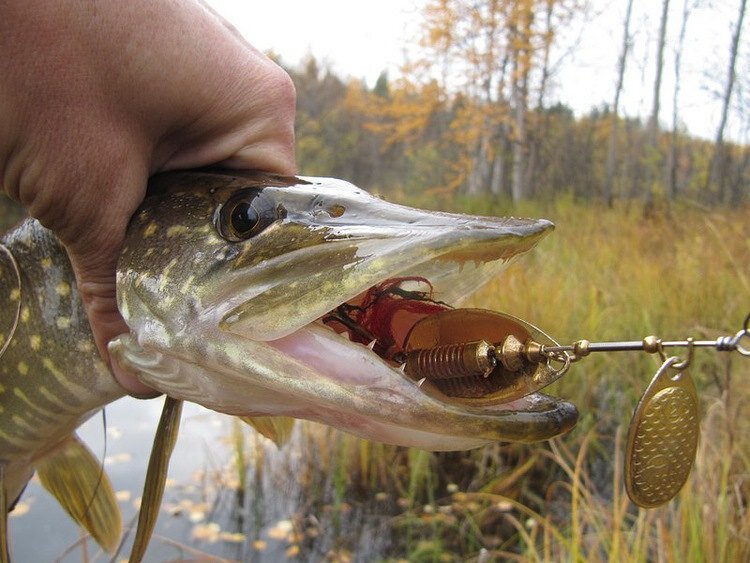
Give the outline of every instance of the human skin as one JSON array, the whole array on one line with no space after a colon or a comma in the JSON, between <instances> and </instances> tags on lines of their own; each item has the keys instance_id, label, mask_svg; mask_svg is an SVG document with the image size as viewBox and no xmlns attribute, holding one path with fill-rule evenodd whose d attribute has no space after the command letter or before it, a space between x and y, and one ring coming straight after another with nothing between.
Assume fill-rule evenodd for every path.
<instances>
[{"instance_id":1,"label":"human skin","mask_svg":"<svg viewBox=\"0 0 750 563\"><path fill-rule=\"evenodd\" d=\"M149 176L160 171L215 165L288 174L295 172L294 133L295 90L287 73L244 41L234 29L203 4L190 0L0 0L0 176L5 193L24 204L30 215L55 232L68 251L100 353L107 359L106 344L115 336L128 330L115 303L115 268L129 220L144 197ZM115 370L115 377L127 392L144 397L152 391L133 377Z\"/></svg>"}]
</instances>

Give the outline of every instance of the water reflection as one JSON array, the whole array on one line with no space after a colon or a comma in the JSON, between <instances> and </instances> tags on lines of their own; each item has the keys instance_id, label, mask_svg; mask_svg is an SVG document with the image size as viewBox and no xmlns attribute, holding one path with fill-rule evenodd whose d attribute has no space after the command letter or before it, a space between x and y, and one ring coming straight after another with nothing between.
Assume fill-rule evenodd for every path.
<instances>
[{"instance_id":1,"label":"water reflection","mask_svg":"<svg viewBox=\"0 0 750 563\"><path fill-rule=\"evenodd\" d=\"M297 424L289 442L281 449L234 419L191 404L185 405L181 430L170 467L162 510L145 560L150 561L203 558L261 562L294 558L298 560L371 560L387 552L389 540L388 524L393 507L386 495L372 495L356 508L344 501L340 473L332 470L335 447L321 447L321 440L336 440L338 434L309 425ZM123 513L127 537L117 559L125 559L129 553L152 439L161 410L162 400L142 401L126 398L107 407L107 438L105 464ZM109 561L92 540L81 541L80 531L35 478L29 485L15 513L10 518L12 550L14 561ZM81 427L80 435L99 457L104 453L104 428L100 414Z\"/></svg>"}]
</instances>

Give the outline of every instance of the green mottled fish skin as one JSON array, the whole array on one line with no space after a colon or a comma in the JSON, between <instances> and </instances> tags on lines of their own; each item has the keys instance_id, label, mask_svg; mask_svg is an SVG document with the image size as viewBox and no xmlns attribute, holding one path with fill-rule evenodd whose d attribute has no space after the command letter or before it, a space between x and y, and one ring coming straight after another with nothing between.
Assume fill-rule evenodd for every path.
<instances>
[{"instance_id":1,"label":"green mottled fish skin","mask_svg":"<svg viewBox=\"0 0 750 563\"><path fill-rule=\"evenodd\" d=\"M14 265L5 253L0 254L0 341L11 340L0 362L0 463L6 467L6 485L9 499L16 499L32 473L34 462L50 453L86 419L103 406L125 394L115 382L97 350L74 280L74 276L65 251L52 233L33 220L27 220L5 236L2 242L13 255L20 270L21 285L20 292Z\"/></svg>"}]
</instances>

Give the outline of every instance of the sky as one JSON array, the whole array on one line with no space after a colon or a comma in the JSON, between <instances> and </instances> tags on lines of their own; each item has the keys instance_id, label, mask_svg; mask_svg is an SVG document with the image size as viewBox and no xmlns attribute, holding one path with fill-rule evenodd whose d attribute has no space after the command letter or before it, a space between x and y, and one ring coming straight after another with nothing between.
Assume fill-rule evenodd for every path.
<instances>
[{"instance_id":1,"label":"sky","mask_svg":"<svg viewBox=\"0 0 750 563\"><path fill-rule=\"evenodd\" d=\"M258 49L277 53L286 65L294 66L310 55L327 64L338 76L363 79L372 87L379 73L386 70L391 78L397 77L407 49L413 47L419 32L420 8L425 0L313 0L276 0L260 2L256 0L207 0L213 7L236 27ZM563 101L579 115L613 101L616 76L616 65L622 41L622 24L626 0L590 0L587 17L563 30L558 50L549 101ZM719 116L719 93L726 75L731 29L736 19L737 0L702 0L702 7L692 11L688 24L683 63L679 106L682 123L692 134L707 138L714 138ZM630 26L634 44L627 68L621 109L626 115L646 119L651 110L656 41L661 1L636 2ZM674 62L672 45L676 45L684 0L671 0L661 99L660 122L671 129ZM736 109L730 116L727 135L736 140L750 143L749 116L743 117ZM750 68L749 49L744 48L737 74L742 80ZM735 95L735 106L742 106L740 95ZM746 16L744 45L748 44Z\"/></svg>"}]
</instances>

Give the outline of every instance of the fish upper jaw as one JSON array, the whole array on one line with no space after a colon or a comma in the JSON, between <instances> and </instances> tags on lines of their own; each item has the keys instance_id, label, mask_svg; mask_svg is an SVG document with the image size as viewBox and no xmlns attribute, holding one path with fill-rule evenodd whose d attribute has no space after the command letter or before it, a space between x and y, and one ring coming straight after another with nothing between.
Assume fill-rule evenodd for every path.
<instances>
[{"instance_id":1,"label":"fish upper jaw","mask_svg":"<svg viewBox=\"0 0 750 563\"><path fill-rule=\"evenodd\" d=\"M456 305L507 266L515 257L531 248L555 227L547 220L478 217L418 210L385 202L341 181L333 186L316 186L315 196L322 209L338 206L347 210L338 217L322 212L295 212L295 202L311 189L307 186L274 190L287 209L287 218L260 235L250 246L262 244L262 237L278 238L274 232L294 227L300 232L309 231L308 235L322 240L315 246L305 245L269 259L263 264L252 262L227 272L224 287L209 304L211 308L225 310L222 328L255 340L273 340L291 333L343 302L349 300L383 280L399 276L418 275L430 280L442 300Z\"/></svg>"}]
</instances>

